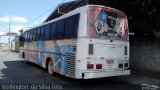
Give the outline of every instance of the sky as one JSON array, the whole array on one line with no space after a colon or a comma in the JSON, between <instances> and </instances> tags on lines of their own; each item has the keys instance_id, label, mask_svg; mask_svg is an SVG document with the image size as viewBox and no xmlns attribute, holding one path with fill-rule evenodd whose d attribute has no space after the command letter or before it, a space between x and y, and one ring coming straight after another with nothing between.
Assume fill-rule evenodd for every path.
<instances>
[{"instance_id":1,"label":"sky","mask_svg":"<svg viewBox=\"0 0 160 90\"><path fill-rule=\"evenodd\" d=\"M8 43L8 37L6 36L2 36L9 32L9 20L10 22L10 28L11 32L14 32L19 33L19 30L23 28L29 27L33 27L42 23L61 2L65 2L74 1L72 0L0 0L0 37L0 43Z\"/></svg>"}]
</instances>

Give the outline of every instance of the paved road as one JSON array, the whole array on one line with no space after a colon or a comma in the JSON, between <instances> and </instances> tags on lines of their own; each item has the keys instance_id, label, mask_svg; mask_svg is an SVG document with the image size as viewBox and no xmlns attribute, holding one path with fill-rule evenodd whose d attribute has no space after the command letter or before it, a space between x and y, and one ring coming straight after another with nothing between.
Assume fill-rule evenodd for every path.
<instances>
[{"instance_id":1,"label":"paved road","mask_svg":"<svg viewBox=\"0 0 160 90\"><path fill-rule=\"evenodd\" d=\"M57 89L61 90L59 89L67 90L65 89L72 90L113 90L141 90L141 86L136 86L120 80L116 80L112 78L95 79L89 80L78 80L72 79L59 75L52 76L48 75L46 71L42 68L34 64L28 64L24 63L21 59L18 58L18 54L16 53L14 53L0 52L0 80L1 88L0 90L19 90L17 89L24 90L30 90L28 89L36 90L38 89L41 90Z\"/></svg>"}]
</instances>

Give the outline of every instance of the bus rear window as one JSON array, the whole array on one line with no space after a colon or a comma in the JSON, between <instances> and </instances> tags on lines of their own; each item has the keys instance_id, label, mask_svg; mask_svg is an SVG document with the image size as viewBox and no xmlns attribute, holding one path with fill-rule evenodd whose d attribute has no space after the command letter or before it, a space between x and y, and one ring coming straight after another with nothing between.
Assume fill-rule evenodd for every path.
<instances>
[{"instance_id":1,"label":"bus rear window","mask_svg":"<svg viewBox=\"0 0 160 90\"><path fill-rule=\"evenodd\" d=\"M113 38L120 39L124 38L122 39L128 40L128 23L127 16L122 12L115 9L104 7L93 6L88 8L88 35L93 38Z\"/></svg>"}]
</instances>

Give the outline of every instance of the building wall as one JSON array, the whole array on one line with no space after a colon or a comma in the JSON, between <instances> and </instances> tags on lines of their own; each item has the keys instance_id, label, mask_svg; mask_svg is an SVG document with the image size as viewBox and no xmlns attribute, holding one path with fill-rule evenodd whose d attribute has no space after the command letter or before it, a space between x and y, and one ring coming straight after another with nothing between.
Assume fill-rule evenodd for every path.
<instances>
[{"instance_id":1,"label":"building wall","mask_svg":"<svg viewBox=\"0 0 160 90\"><path fill-rule=\"evenodd\" d=\"M9 47L8 43L0 43L0 49L8 49Z\"/></svg>"},{"instance_id":2,"label":"building wall","mask_svg":"<svg viewBox=\"0 0 160 90\"><path fill-rule=\"evenodd\" d=\"M11 50L17 52L19 52L20 42L19 43L19 38L20 36L18 34L17 37L16 35L11 43Z\"/></svg>"},{"instance_id":3,"label":"building wall","mask_svg":"<svg viewBox=\"0 0 160 90\"><path fill-rule=\"evenodd\" d=\"M19 46L19 41L15 41L17 42L12 42L11 45L11 50L17 52L19 52L20 44Z\"/></svg>"},{"instance_id":4,"label":"building wall","mask_svg":"<svg viewBox=\"0 0 160 90\"><path fill-rule=\"evenodd\" d=\"M144 38L133 38L129 41L131 42L130 45L131 45L130 50L131 61L130 64L132 70L136 70L145 72L149 71L156 72L160 72L160 40L156 39Z\"/></svg>"}]
</instances>

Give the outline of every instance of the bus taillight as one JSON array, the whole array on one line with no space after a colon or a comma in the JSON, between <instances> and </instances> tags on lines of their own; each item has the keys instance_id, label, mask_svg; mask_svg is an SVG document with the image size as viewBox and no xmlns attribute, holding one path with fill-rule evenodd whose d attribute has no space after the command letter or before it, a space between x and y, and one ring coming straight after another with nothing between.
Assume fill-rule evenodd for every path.
<instances>
[{"instance_id":1,"label":"bus taillight","mask_svg":"<svg viewBox=\"0 0 160 90\"><path fill-rule=\"evenodd\" d=\"M94 69L94 64L87 64L87 69Z\"/></svg>"},{"instance_id":2,"label":"bus taillight","mask_svg":"<svg viewBox=\"0 0 160 90\"><path fill-rule=\"evenodd\" d=\"M102 69L102 64L96 64L96 69Z\"/></svg>"},{"instance_id":3,"label":"bus taillight","mask_svg":"<svg viewBox=\"0 0 160 90\"><path fill-rule=\"evenodd\" d=\"M124 67L129 67L129 65L130 64L126 63L125 62Z\"/></svg>"},{"instance_id":4,"label":"bus taillight","mask_svg":"<svg viewBox=\"0 0 160 90\"><path fill-rule=\"evenodd\" d=\"M123 68L123 63L119 63L119 68Z\"/></svg>"}]
</instances>

